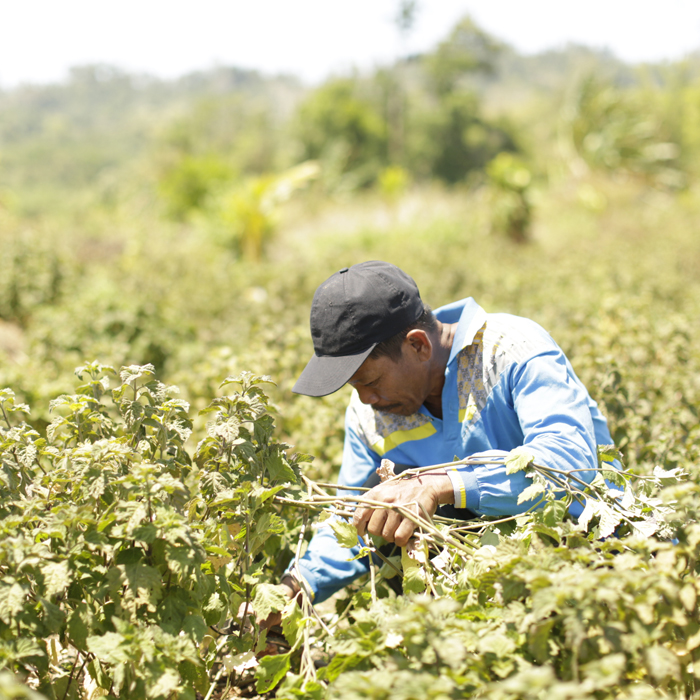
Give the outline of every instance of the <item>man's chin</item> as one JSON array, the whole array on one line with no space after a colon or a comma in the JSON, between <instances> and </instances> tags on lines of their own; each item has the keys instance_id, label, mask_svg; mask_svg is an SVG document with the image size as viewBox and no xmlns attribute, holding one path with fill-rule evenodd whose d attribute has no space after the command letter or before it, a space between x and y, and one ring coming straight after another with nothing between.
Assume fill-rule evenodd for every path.
<instances>
[{"instance_id":1,"label":"man's chin","mask_svg":"<svg viewBox=\"0 0 700 700\"><path fill-rule=\"evenodd\" d=\"M377 406L373 407L379 412L383 414L396 414L401 407L401 404L390 404L383 406Z\"/></svg>"},{"instance_id":2,"label":"man's chin","mask_svg":"<svg viewBox=\"0 0 700 700\"><path fill-rule=\"evenodd\" d=\"M381 407L375 407L381 414L398 415L405 416L412 415L413 411L412 411L402 404L391 404Z\"/></svg>"}]
</instances>

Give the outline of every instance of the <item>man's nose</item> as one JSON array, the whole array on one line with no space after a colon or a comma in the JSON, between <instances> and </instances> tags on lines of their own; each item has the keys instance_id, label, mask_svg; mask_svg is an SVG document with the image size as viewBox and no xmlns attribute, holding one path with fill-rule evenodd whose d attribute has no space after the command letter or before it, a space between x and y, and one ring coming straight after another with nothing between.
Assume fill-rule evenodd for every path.
<instances>
[{"instance_id":1,"label":"man's nose","mask_svg":"<svg viewBox=\"0 0 700 700\"><path fill-rule=\"evenodd\" d=\"M374 390L375 389L364 387L358 387L357 389L360 399L363 404L373 405L380 399Z\"/></svg>"}]
</instances>

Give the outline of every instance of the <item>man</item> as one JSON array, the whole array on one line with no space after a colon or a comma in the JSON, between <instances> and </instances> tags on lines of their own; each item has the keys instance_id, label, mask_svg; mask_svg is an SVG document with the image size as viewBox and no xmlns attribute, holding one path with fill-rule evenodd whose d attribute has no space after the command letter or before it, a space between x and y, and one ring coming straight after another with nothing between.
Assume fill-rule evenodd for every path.
<instances>
[{"instance_id":1,"label":"man","mask_svg":"<svg viewBox=\"0 0 700 700\"><path fill-rule=\"evenodd\" d=\"M597 466L597 444L612 443L606 422L559 347L544 329L530 320L505 314L487 314L471 297L432 311L422 301L416 284L405 272L386 262L370 261L339 270L317 289L311 309L311 330L315 352L292 391L322 397L349 383L355 389L346 413L346 434L339 483L348 486L363 486L385 457L401 465L426 466L486 453L496 462L515 447L525 446L539 463L563 470L580 469L579 476L590 482ZM502 459L496 464L462 467L376 485L366 497L387 504L413 504L431 514L447 504L477 515L504 516L526 511L534 502L517 503L518 495L532 482L521 472L507 476ZM366 560L348 561L354 554L339 546L329 526L319 528L299 566L318 603L368 570ZM413 533L413 523L392 510L357 508L353 520L360 536L371 533L404 547ZM283 581L292 597L299 585L290 574Z\"/></svg>"}]
</instances>

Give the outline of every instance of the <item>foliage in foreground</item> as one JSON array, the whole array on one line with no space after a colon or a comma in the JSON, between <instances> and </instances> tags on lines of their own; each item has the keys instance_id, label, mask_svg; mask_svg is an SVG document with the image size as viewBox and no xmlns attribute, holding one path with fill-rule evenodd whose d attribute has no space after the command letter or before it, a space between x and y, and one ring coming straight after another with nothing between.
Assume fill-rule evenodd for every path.
<instances>
[{"instance_id":1,"label":"foliage in foreground","mask_svg":"<svg viewBox=\"0 0 700 700\"><path fill-rule=\"evenodd\" d=\"M301 475L298 457L272 438L273 423L259 379L247 374L236 380L237 391L210 404L207 434L191 455L186 448L191 425L187 406L144 365L122 368L118 388L108 392L109 368L93 363L76 371L83 382L75 395L58 397L51 405L55 417L44 438L16 417L28 407L16 404L11 390L2 391L2 468L0 475L0 664L50 698L210 698L216 686L256 677L258 693L278 686L277 697L382 698L599 698L696 697L696 657L700 643L697 603L699 485L661 470L616 495L599 478L589 489L577 493L523 457L514 456L508 468L527 469L544 507L513 519L472 524L418 520L424 532L413 552L376 562L368 581L321 618L306 597L283 608L283 629L291 651L269 656L264 632L228 624L243 604L263 617L286 602L273 585L288 561L299 554L309 512L333 506L342 517L348 505ZM578 524L569 519L565 503L575 498L586 502L589 513ZM401 571L405 596L395 596L385 580ZM330 521L350 547L357 538L341 520ZM678 544L650 535L675 530ZM568 493L563 501L551 499L551 484ZM601 539L617 527L619 536Z\"/></svg>"},{"instance_id":2,"label":"foliage in foreground","mask_svg":"<svg viewBox=\"0 0 700 700\"><path fill-rule=\"evenodd\" d=\"M286 445L271 440L273 421L266 411L267 400L254 377L243 377L239 393L212 402L208 436L199 443L192 459L183 447L191 431L187 403L172 396L177 390L156 380L151 366L131 366L120 371L121 384L111 392L113 407L106 404L109 368L93 363L77 370L84 382L75 395L58 397L51 405L56 415L44 438L25 423L13 425L11 415L29 409L16 403L10 389L0 395L6 426L2 430L2 470L0 474L0 664L32 680L48 698L96 697L101 694L125 698L195 697L195 690L207 693L211 667L218 654L264 648L264 639L250 631L226 636L221 630L243 603L262 613L270 603L268 590L257 582L281 574L278 563L294 525L293 515L283 513L270 500L285 484L298 480L297 458L285 454Z\"/></svg>"}]
</instances>

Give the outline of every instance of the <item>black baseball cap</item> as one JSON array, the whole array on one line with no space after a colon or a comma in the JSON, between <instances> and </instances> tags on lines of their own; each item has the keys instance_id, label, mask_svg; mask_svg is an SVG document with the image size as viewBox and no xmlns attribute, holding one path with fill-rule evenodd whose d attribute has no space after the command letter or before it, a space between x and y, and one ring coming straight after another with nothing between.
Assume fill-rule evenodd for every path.
<instances>
[{"instance_id":1,"label":"black baseball cap","mask_svg":"<svg viewBox=\"0 0 700 700\"><path fill-rule=\"evenodd\" d=\"M424 308L417 286L412 278L393 264L380 261L368 261L344 268L334 274L317 288L311 307L310 324L315 353L292 389L295 393L318 397L330 394L338 390L348 381L378 344L388 339L416 321L422 315Z\"/></svg>"}]
</instances>

